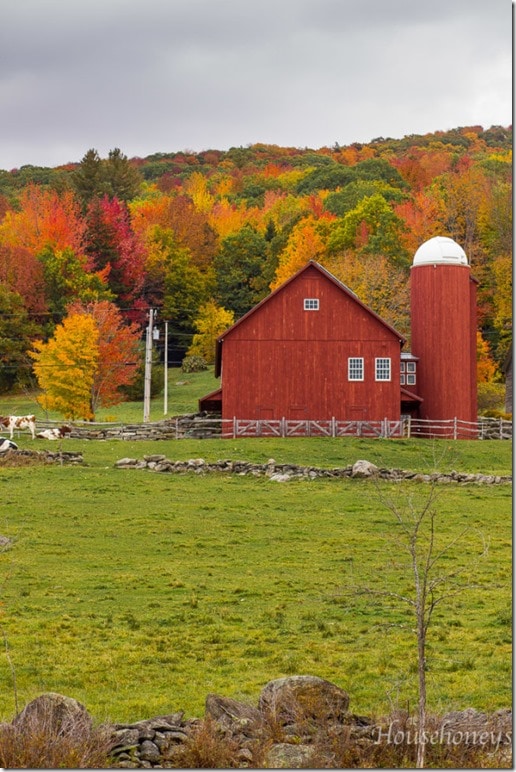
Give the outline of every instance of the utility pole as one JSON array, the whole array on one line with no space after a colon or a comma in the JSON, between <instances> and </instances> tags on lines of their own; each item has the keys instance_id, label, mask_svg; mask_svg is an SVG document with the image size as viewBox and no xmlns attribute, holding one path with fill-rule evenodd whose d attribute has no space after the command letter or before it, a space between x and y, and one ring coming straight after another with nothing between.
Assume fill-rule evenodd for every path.
<instances>
[{"instance_id":1,"label":"utility pole","mask_svg":"<svg viewBox=\"0 0 516 772\"><path fill-rule=\"evenodd\" d=\"M168 411L168 322L165 322L165 326L164 357L164 415L167 415Z\"/></svg>"},{"instance_id":2,"label":"utility pole","mask_svg":"<svg viewBox=\"0 0 516 772\"><path fill-rule=\"evenodd\" d=\"M152 373L152 352L153 330L154 311L151 307L149 310L149 320L146 332L145 361L144 386L144 397L143 420L144 423L148 422L150 418L151 377Z\"/></svg>"}]
</instances>

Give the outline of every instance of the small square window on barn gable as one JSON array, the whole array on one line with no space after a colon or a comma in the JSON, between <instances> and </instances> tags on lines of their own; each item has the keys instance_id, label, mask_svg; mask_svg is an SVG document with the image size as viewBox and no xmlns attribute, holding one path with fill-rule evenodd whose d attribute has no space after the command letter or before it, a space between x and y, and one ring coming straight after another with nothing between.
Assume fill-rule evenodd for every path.
<instances>
[{"instance_id":1,"label":"small square window on barn gable","mask_svg":"<svg viewBox=\"0 0 516 772\"><path fill-rule=\"evenodd\" d=\"M318 311L319 309L319 299L317 298L304 298L304 310L307 311Z\"/></svg>"}]
</instances>

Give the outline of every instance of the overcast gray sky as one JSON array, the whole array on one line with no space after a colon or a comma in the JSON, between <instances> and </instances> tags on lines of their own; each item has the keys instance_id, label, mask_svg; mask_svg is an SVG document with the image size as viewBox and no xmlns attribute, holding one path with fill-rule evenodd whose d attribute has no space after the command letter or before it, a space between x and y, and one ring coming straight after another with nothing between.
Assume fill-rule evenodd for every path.
<instances>
[{"instance_id":1,"label":"overcast gray sky","mask_svg":"<svg viewBox=\"0 0 516 772\"><path fill-rule=\"evenodd\" d=\"M258 142L288 146L317 148L327 145L367 142L376 137L397 137L470 125L511 125L512 117L512 0L220 0L0 0L0 169L10 169L26 164L53 166L80 160L88 149L95 147L103 158L116 146L130 157L183 150L226 149Z\"/></svg>"}]
</instances>

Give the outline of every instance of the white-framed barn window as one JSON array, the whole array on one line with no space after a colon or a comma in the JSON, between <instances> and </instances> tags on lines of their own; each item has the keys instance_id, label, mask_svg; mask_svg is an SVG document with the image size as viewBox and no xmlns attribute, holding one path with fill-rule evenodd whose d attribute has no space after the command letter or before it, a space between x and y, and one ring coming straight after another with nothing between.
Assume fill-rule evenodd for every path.
<instances>
[{"instance_id":1,"label":"white-framed barn window","mask_svg":"<svg viewBox=\"0 0 516 772\"><path fill-rule=\"evenodd\" d=\"M416 385L416 362L412 361L408 361L406 364L406 369L407 373L406 378L406 384L412 386Z\"/></svg>"},{"instance_id":2,"label":"white-framed barn window","mask_svg":"<svg viewBox=\"0 0 516 772\"><path fill-rule=\"evenodd\" d=\"M319 309L319 299L317 298L305 298L304 301L304 310L307 311L318 311Z\"/></svg>"},{"instance_id":3,"label":"white-framed barn window","mask_svg":"<svg viewBox=\"0 0 516 772\"><path fill-rule=\"evenodd\" d=\"M364 381L364 357L348 357L348 381Z\"/></svg>"},{"instance_id":4,"label":"white-framed barn window","mask_svg":"<svg viewBox=\"0 0 516 772\"><path fill-rule=\"evenodd\" d=\"M391 358L380 357L375 359L375 381L391 381Z\"/></svg>"}]
</instances>

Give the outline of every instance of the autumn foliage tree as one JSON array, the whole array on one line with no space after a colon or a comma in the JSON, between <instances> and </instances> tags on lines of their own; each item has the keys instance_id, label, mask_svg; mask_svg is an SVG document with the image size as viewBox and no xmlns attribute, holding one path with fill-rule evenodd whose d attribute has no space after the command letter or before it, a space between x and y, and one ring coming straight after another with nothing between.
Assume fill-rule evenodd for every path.
<instances>
[{"instance_id":1,"label":"autumn foliage tree","mask_svg":"<svg viewBox=\"0 0 516 772\"><path fill-rule=\"evenodd\" d=\"M275 289L294 274L310 259L319 260L325 251L325 243L324 236L317 222L311 217L306 217L292 230L287 244L281 255L274 279L271 284L271 290Z\"/></svg>"},{"instance_id":2,"label":"autumn foliage tree","mask_svg":"<svg viewBox=\"0 0 516 772\"><path fill-rule=\"evenodd\" d=\"M65 319L62 324L57 326L53 337L48 342L36 341L33 352L29 352L34 361L34 371L43 394L37 399L44 410L56 410L68 419L93 420L92 392L95 373L98 367L99 353L98 343L99 333L93 319L88 314L73 314Z\"/></svg>"},{"instance_id":3,"label":"autumn foliage tree","mask_svg":"<svg viewBox=\"0 0 516 772\"><path fill-rule=\"evenodd\" d=\"M71 249L57 250L49 246L39 254L39 260L43 266L44 291L42 293L46 300L48 309L56 321L60 321L65 316L67 305L74 300L79 300L84 302L103 299L112 299L113 295L107 284L108 269L94 273L87 271L84 256L78 256Z\"/></svg>"},{"instance_id":4,"label":"autumn foliage tree","mask_svg":"<svg viewBox=\"0 0 516 772\"><path fill-rule=\"evenodd\" d=\"M26 247L4 243L0 241L0 282L7 289L20 295L22 299L26 310L33 313L45 313L47 309L45 298L45 293L41 291L44 283L43 272L43 266L36 256Z\"/></svg>"},{"instance_id":5,"label":"autumn foliage tree","mask_svg":"<svg viewBox=\"0 0 516 772\"><path fill-rule=\"evenodd\" d=\"M392 266L384 255L368 255L364 257L358 256L351 250L325 260L325 265L331 273L353 291L359 299L401 333L408 336L410 332L410 317L409 313L410 299L408 272L401 268Z\"/></svg>"},{"instance_id":6,"label":"autumn foliage tree","mask_svg":"<svg viewBox=\"0 0 516 772\"><path fill-rule=\"evenodd\" d=\"M105 196L101 199L93 199L88 208L87 215L86 252L92 262L93 270L100 271L108 270L107 280L109 287L120 306L132 306L139 297L144 283L145 252L142 245L132 229L128 210L125 204L115 198L111 199Z\"/></svg>"},{"instance_id":7,"label":"autumn foliage tree","mask_svg":"<svg viewBox=\"0 0 516 772\"><path fill-rule=\"evenodd\" d=\"M74 303L69 308L69 315L86 315L94 321L98 334L98 363L93 378L91 401L93 414L100 406L106 407L121 402L124 398L121 388L132 384L136 376L140 363L140 349L141 331L139 325L132 323L125 323L120 311L114 303L107 301L85 303Z\"/></svg>"},{"instance_id":8,"label":"autumn foliage tree","mask_svg":"<svg viewBox=\"0 0 516 772\"><path fill-rule=\"evenodd\" d=\"M108 300L84 305L78 303L70 306L68 315L61 324L56 327L54 335L48 342L37 341L30 355L34 361L34 371L43 393L39 400L44 410L55 410L70 419L93 420L98 407L111 405L122 401L121 387L129 385L137 374L140 333L136 325L125 325L116 306Z\"/></svg>"},{"instance_id":9,"label":"autumn foliage tree","mask_svg":"<svg viewBox=\"0 0 516 772\"><path fill-rule=\"evenodd\" d=\"M229 327L234 323L234 313L219 306L213 301L209 301L200 308L199 315L194 324L197 331L193 337L192 344L186 353L190 356L198 356L203 357L208 364L212 364L215 359L215 346L217 338Z\"/></svg>"},{"instance_id":10,"label":"autumn foliage tree","mask_svg":"<svg viewBox=\"0 0 516 772\"><path fill-rule=\"evenodd\" d=\"M18 247L25 247L35 256L48 245L58 249L70 248L79 255L83 250L86 225L82 217L79 204L70 190L60 193L31 184L21 193L18 210L8 210L0 226L0 242Z\"/></svg>"}]
</instances>

